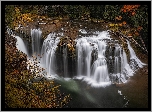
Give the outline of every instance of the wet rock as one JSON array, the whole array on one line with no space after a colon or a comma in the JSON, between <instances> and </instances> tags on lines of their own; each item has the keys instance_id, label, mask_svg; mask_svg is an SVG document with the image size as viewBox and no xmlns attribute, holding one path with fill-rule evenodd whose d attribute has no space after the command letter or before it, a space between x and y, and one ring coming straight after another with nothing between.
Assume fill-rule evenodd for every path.
<instances>
[{"instance_id":1,"label":"wet rock","mask_svg":"<svg viewBox=\"0 0 152 112\"><path fill-rule=\"evenodd\" d=\"M118 83L113 84L118 88L121 88L125 86L125 84L123 83L120 84Z\"/></svg>"}]
</instances>

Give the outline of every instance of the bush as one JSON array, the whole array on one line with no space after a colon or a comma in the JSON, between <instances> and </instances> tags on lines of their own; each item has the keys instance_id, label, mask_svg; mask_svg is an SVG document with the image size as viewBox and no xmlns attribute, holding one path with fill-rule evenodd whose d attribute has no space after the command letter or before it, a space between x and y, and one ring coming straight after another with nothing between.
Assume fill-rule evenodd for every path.
<instances>
[{"instance_id":1,"label":"bush","mask_svg":"<svg viewBox=\"0 0 152 112\"><path fill-rule=\"evenodd\" d=\"M115 21L115 17L120 16L120 10L122 6L120 5L105 5L105 9L103 14L103 18L106 20L111 21Z\"/></svg>"},{"instance_id":2,"label":"bush","mask_svg":"<svg viewBox=\"0 0 152 112\"><path fill-rule=\"evenodd\" d=\"M5 36L5 108L61 108L65 106L70 100L70 95L66 95L62 93L61 93L59 89L60 85L56 85L53 80L49 81L48 80L44 80L43 75L41 74L44 69L39 68L37 64L37 57L33 57L34 62L31 64L27 63L27 55L22 52L17 50L16 45L16 41L17 41L14 37L10 36L6 33ZM37 82L35 78L39 78L40 80L38 81ZM29 66L29 69L27 69L27 66Z\"/></svg>"}]
</instances>

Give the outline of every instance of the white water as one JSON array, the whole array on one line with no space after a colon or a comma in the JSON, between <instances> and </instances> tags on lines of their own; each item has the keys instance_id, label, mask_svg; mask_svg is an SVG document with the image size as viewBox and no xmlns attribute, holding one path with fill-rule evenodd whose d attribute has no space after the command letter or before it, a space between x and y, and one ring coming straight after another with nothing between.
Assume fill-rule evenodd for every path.
<instances>
[{"instance_id":1,"label":"white water","mask_svg":"<svg viewBox=\"0 0 152 112\"><path fill-rule=\"evenodd\" d=\"M13 34L13 31L11 29L7 28L7 33L12 36L16 38L17 40L16 45L17 49L28 55L28 53L25 45L23 40L21 40L23 39L18 36L15 36L15 34Z\"/></svg>"},{"instance_id":2,"label":"white water","mask_svg":"<svg viewBox=\"0 0 152 112\"><path fill-rule=\"evenodd\" d=\"M127 57L125 52L123 49L117 42L113 44L114 50L113 52L112 47L108 42L113 43L108 32L106 31L102 31L104 32L95 32L94 35L87 37L81 37L76 40L76 68L75 68L77 72L76 72L74 77L72 78L80 79L85 81L92 86L99 87L108 85L114 82L123 83L127 82L127 79L131 76L133 76L135 69L136 71L136 66L141 67L142 67L147 64L142 63L137 57L134 51L130 45L129 41L127 41L129 52L130 50L130 58L131 64L128 63ZM40 49L41 48L36 46L40 46L41 33L42 33L40 30L34 29L32 31L31 29L32 43L32 51L37 54L41 52L43 55L40 63L41 67L45 68L47 73L47 77L51 76L54 78L59 78L59 77L56 72L56 71L59 67L59 65L57 65L57 58L55 53L61 38L62 34L59 36L56 35L56 33L50 33L44 41L42 47L41 51ZM69 71L68 64L68 56L67 47L63 47L63 49L59 52L62 52L62 65L63 71L62 73L63 77L68 78L68 69ZM20 37L16 36L17 40L17 48L27 54L28 54L26 47L23 41ZM110 46L109 48L107 47ZM94 53L92 52L95 51Z\"/></svg>"},{"instance_id":3,"label":"white water","mask_svg":"<svg viewBox=\"0 0 152 112\"><path fill-rule=\"evenodd\" d=\"M41 37L42 31L39 29L31 29L31 33L32 43L32 54L36 53L34 54L40 54L40 50L42 49L40 49L41 43L40 44L41 40Z\"/></svg>"},{"instance_id":4,"label":"white water","mask_svg":"<svg viewBox=\"0 0 152 112\"><path fill-rule=\"evenodd\" d=\"M126 54L122 47L115 41L114 46L114 52L112 52L112 48L111 45L109 49L106 47L110 45L106 42L110 42L113 43L108 32L104 31L102 32L95 32L94 35L87 37L82 37L77 39L76 42L76 60L76 71L75 76L72 78L80 79L85 81L89 84L96 87L101 86L105 86L110 84L114 82L123 83L127 82L127 79L134 74L134 71L130 66L128 62ZM54 74L55 78L57 75L55 72L58 67L56 58L55 53L58 44L60 40L61 39L54 34L56 33L50 33L47 38L44 40L42 48L41 53L44 53L42 60L43 63L47 69L47 72L48 76ZM63 57L62 59L63 63L62 68L63 66L63 71L62 75L67 78L70 77L66 74L68 74L68 64L67 47L63 47ZM144 65L136 56L135 53L128 42L128 48L131 53L129 54L131 55L130 59L135 59L139 66ZM109 64L110 61L113 65L109 66L108 62ZM92 52L96 50L96 54ZM132 66L137 66L134 64L132 64ZM114 68L108 68L112 66ZM106 54L109 53L108 55Z\"/></svg>"},{"instance_id":5,"label":"white water","mask_svg":"<svg viewBox=\"0 0 152 112\"><path fill-rule=\"evenodd\" d=\"M98 58L94 63L92 67L92 73L93 77L92 75L93 80L97 81L98 82L109 82L110 81L109 78L107 66L106 60L101 58Z\"/></svg>"},{"instance_id":6,"label":"white water","mask_svg":"<svg viewBox=\"0 0 152 112\"><path fill-rule=\"evenodd\" d=\"M47 76L52 75L56 73L54 72L56 68L57 64L56 66L56 59L55 52L58 44L60 40L60 37L56 37L56 34L54 33L50 33L44 41L42 47L41 54L43 54L43 56L41 62L47 70L47 75L49 75Z\"/></svg>"},{"instance_id":7,"label":"white water","mask_svg":"<svg viewBox=\"0 0 152 112\"><path fill-rule=\"evenodd\" d=\"M115 45L114 58L114 71L113 76L116 77L117 77L118 81L118 83L122 82L125 83L127 82L127 78L130 78L128 77L133 76L133 72L134 73L132 69L131 69L129 64L128 63L127 57L125 52L122 47L118 46L120 45L118 44Z\"/></svg>"},{"instance_id":8,"label":"white water","mask_svg":"<svg viewBox=\"0 0 152 112\"><path fill-rule=\"evenodd\" d=\"M105 32L96 32L97 36L95 35L88 37L83 37L77 40L77 46L76 44L77 54L77 79L82 79L86 81L90 84L95 86L99 85L97 86L101 85L102 82L103 86L105 84L109 84L109 76L107 67L107 63L105 55L106 47L107 45L104 39L110 39L110 38L107 32L103 31ZM98 52L97 59L97 60L92 63L94 64L91 64L92 57L91 55L93 50L96 50Z\"/></svg>"},{"instance_id":9,"label":"white water","mask_svg":"<svg viewBox=\"0 0 152 112\"><path fill-rule=\"evenodd\" d=\"M86 81L93 86L98 86L102 84L100 83L106 83L102 85L109 84L111 82L126 83L128 78L134 74L134 70L133 67L136 66L134 63L131 65L129 65L126 54L122 47L117 43L115 43L114 49L114 54L112 54L112 49L109 49L109 59L107 58L106 54L105 54L108 49L106 48L108 45L106 41L106 40L110 40L108 41L112 42L110 37L108 34L108 32L96 32L93 34L98 34L88 37L83 37L78 39L77 42L76 49L77 47L77 74L76 78L78 79L82 79L85 81ZM131 56L130 59L134 59L135 61L138 65L140 67L145 64L140 61L135 54L134 50L132 48L128 42L128 48L131 53L130 52ZM91 61L92 57L91 54L93 50L97 50L98 54L97 59L91 65ZM113 67L111 71L108 71L109 66L110 67L107 63L108 62L112 61L112 67ZM110 78L111 76L112 78L112 79Z\"/></svg>"},{"instance_id":10,"label":"white water","mask_svg":"<svg viewBox=\"0 0 152 112\"><path fill-rule=\"evenodd\" d=\"M17 49L23 52L28 55L28 53L25 45L22 39L18 36L14 36L17 40L16 45Z\"/></svg>"},{"instance_id":11,"label":"white water","mask_svg":"<svg viewBox=\"0 0 152 112\"><path fill-rule=\"evenodd\" d=\"M130 52L130 60L131 60L137 63L137 66L141 68L144 67L142 66L147 64L143 63L139 60L131 46L129 41L127 39L128 48ZM135 66L131 65L133 68L134 70L134 67Z\"/></svg>"}]
</instances>

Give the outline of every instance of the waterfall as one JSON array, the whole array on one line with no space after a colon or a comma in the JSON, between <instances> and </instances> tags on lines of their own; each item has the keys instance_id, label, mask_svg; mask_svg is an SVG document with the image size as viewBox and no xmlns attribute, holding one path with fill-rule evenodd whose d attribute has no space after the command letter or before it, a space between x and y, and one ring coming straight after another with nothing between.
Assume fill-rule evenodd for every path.
<instances>
[{"instance_id":1,"label":"waterfall","mask_svg":"<svg viewBox=\"0 0 152 112\"><path fill-rule=\"evenodd\" d=\"M47 69L47 73L48 75L55 74L54 70L55 71L57 67L56 63L56 59L55 52L58 44L60 40L60 37L56 37L56 34L54 33L50 33L44 41L42 47L41 54L43 55L41 61L41 62L45 67Z\"/></svg>"},{"instance_id":2,"label":"waterfall","mask_svg":"<svg viewBox=\"0 0 152 112\"><path fill-rule=\"evenodd\" d=\"M47 73L48 76L53 75L59 75L60 72L60 76L67 78L71 77L72 78L81 79L85 81L89 84L93 86L101 86L106 85L117 82L118 83L125 83L130 76L133 76L135 67L133 67L137 65L140 67L144 64L137 58L135 53L129 43L129 41L127 41L128 45L128 48L130 52L130 60L134 60L133 63L128 63L127 56L125 51L120 45L117 40L111 39L109 34L106 30L102 32L94 32L94 34L93 35L80 37L75 40L76 42L76 73L74 73L74 77L69 74L69 69L73 60L71 62L69 57L68 56L68 48L66 45L60 46L58 45L59 43L62 39L63 35L56 35L56 33L50 33L44 41L42 46L41 53L42 54L43 54L41 61L41 65L42 63L46 69ZM38 30L35 32L40 33Z\"/></svg>"},{"instance_id":3,"label":"waterfall","mask_svg":"<svg viewBox=\"0 0 152 112\"><path fill-rule=\"evenodd\" d=\"M89 78L98 83L103 82L109 82L109 76L107 67L107 63L105 53L107 44L106 43L104 39L110 39L110 38L107 32L97 32L95 33L99 35L98 36L94 35L89 37L83 37L78 39L77 42L76 46L77 52L77 75L78 77ZM93 51L97 51L99 53L93 53ZM92 65L91 63L93 59L95 59L93 63Z\"/></svg>"},{"instance_id":4,"label":"waterfall","mask_svg":"<svg viewBox=\"0 0 152 112\"><path fill-rule=\"evenodd\" d=\"M99 82L105 82L109 81L108 71L107 67L107 63L105 55L106 47L106 43L103 41L98 41L97 44L98 56L97 60L93 63L92 68L92 74L94 74L93 79Z\"/></svg>"},{"instance_id":5,"label":"waterfall","mask_svg":"<svg viewBox=\"0 0 152 112\"><path fill-rule=\"evenodd\" d=\"M41 41L41 37L42 31L39 29L31 29L31 33L32 43L32 54L36 53L34 54L40 54Z\"/></svg>"},{"instance_id":6,"label":"waterfall","mask_svg":"<svg viewBox=\"0 0 152 112\"><path fill-rule=\"evenodd\" d=\"M23 39L18 36L15 36L15 35L11 29L10 28L9 29L7 25L7 33L12 36L16 38L17 40L16 45L17 49L28 55L27 49L23 40L21 40Z\"/></svg>"},{"instance_id":7,"label":"waterfall","mask_svg":"<svg viewBox=\"0 0 152 112\"><path fill-rule=\"evenodd\" d=\"M127 82L127 79L134 74L134 68L131 66L135 66L135 63L129 64L127 58L125 51L120 45L119 45L117 40L113 40L109 37L108 32L95 32L96 35L93 35L89 37L82 37L78 39L77 38L77 43L76 47L77 51L77 75L78 79L82 79L88 81L89 79L90 83L88 83L94 85L99 84L105 82L114 82L123 83ZM129 59L134 59L140 68L142 64L143 66L144 64L136 57L135 53L129 43L128 44L128 49L130 50L131 58Z\"/></svg>"},{"instance_id":8,"label":"waterfall","mask_svg":"<svg viewBox=\"0 0 152 112\"><path fill-rule=\"evenodd\" d=\"M120 55L121 55L120 52L121 49L119 45L117 43L115 46L114 59L114 73L116 74L120 73L120 60L121 62L120 58L121 60Z\"/></svg>"},{"instance_id":9,"label":"waterfall","mask_svg":"<svg viewBox=\"0 0 152 112\"><path fill-rule=\"evenodd\" d=\"M101 58L98 58L94 63L92 67L92 69L93 79L98 82L109 82L109 77L108 73L107 64L106 60Z\"/></svg>"},{"instance_id":10,"label":"waterfall","mask_svg":"<svg viewBox=\"0 0 152 112\"><path fill-rule=\"evenodd\" d=\"M16 45L17 49L23 52L28 55L28 53L25 45L22 39L18 36L14 36L17 40Z\"/></svg>"},{"instance_id":11,"label":"waterfall","mask_svg":"<svg viewBox=\"0 0 152 112\"><path fill-rule=\"evenodd\" d=\"M120 45L117 40L110 38L109 32L108 31L104 31L100 32L101 31L91 32L89 35L89 32L83 29L78 30L83 36L79 35L79 37L75 40L76 44L76 56L71 58L70 57L68 48L66 44L59 46L59 42L63 39L60 38L64 37L63 33L50 33L47 37L43 42L42 49L41 46L41 39L42 31L39 29L31 29L31 34L32 46L32 54L37 54L35 55L41 54L42 56L41 61L39 65L44 68L46 69L47 75L48 76L57 76L59 75L66 78L80 79L85 81L89 84L93 86L96 86L105 85L117 82L118 83L123 83L127 82L127 79L134 74L137 69L142 67L147 64L141 62L136 55L128 40L127 41L128 48L130 53L130 57L128 61L128 59L125 51ZM17 40L16 47L23 52L28 55L28 53L25 45L23 41L19 36L15 36L13 35L13 31L8 28L7 31L10 35L14 36ZM71 71L75 69L77 70L73 71Z\"/></svg>"},{"instance_id":12,"label":"waterfall","mask_svg":"<svg viewBox=\"0 0 152 112\"><path fill-rule=\"evenodd\" d=\"M130 62L131 62L130 66L131 66L133 70L136 70L137 66L138 67L142 68L144 64L145 65L147 64L143 63L139 60L131 46L129 41L127 39L128 48L130 52Z\"/></svg>"},{"instance_id":13,"label":"waterfall","mask_svg":"<svg viewBox=\"0 0 152 112\"><path fill-rule=\"evenodd\" d=\"M122 73L128 75L129 76L133 76L133 72L134 73L132 69L131 69L129 64L128 63L126 54L124 50L123 51L123 55L122 56L123 58L122 63L123 61L122 66Z\"/></svg>"},{"instance_id":14,"label":"waterfall","mask_svg":"<svg viewBox=\"0 0 152 112\"><path fill-rule=\"evenodd\" d=\"M89 43L88 44L87 40L82 38L83 39L78 40L76 47L77 47L77 55L78 59L77 62L78 60L77 67L77 73L78 75L85 74L88 76L90 76L90 70L91 56L91 47Z\"/></svg>"},{"instance_id":15,"label":"waterfall","mask_svg":"<svg viewBox=\"0 0 152 112\"><path fill-rule=\"evenodd\" d=\"M123 82L123 83L127 82L127 79L131 76L133 76L134 72L134 71L131 67L131 65L129 65L126 54L125 50L121 47L120 48L119 44L115 44L114 58L114 62L113 67L114 65L114 69L113 71L115 72L112 72L112 78L113 76L114 80L118 80L118 82ZM134 63L133 66L135 66Z\"/></svg>"}]
</instances>

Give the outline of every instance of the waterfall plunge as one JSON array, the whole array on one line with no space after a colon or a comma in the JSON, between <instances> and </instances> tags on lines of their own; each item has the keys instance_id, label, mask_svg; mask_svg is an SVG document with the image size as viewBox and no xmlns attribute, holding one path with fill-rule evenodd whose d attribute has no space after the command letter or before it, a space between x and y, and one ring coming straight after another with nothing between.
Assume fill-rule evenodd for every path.
<instances>
[{"instance_id":1,"label":"waterfall plunge","mask_svg":"<svg viewBox=\"0 0 152 112\"><path fill-rule=\"evenodd\" d=\"M115 41L113 42L110 37L108 33L109 32L96 32L97 36L94 35L89 37L83 37L78 39L77 42L76 49L77 47L77 77L78 79L82 79L88 82L93 86L97 86L101 85L108 84L111 82L125 83L130 76L133 76L134 72L134 71L130 66L128 63L127 57L125 52L121 46ZM114 50L112 50L112 48L109 43L114 43L113 46ZM130 45L129 48L131 51L129 52L134 52ZM95 55L93 54L92 56L93 51L95 51L98 53ZM92 59L96 57L95 61L94 59L92 65L91 63ZM140 63L138 59L137 61L138 58L136 58L137 63ZM135 66L135 64L131 65L134 66ZM130 55L134 55L133 53ZM139 67L141 67L140 64ZM110 46L109 48L107 47Z\"/></svg>"},{"instance_id":2,"label":"waterfall plunge","mask_svg":"<svg viewBox=\"0 0 152 112\"><path fill-rule=\"evenodd\" d=\"M77 56L78 58L77 63L78 61L77 66L77 74L78 76L83 74L87 74L87 76L90 76L90 70L91 56L91 50L92 50L90 45L91 44L87 43L87 40L82 38L83 39L78 40L76 47L77 47ZM82 58L83 57L85 58Z\"/></svg>"},{"instance_id":3,"label":"waterfall plunge","mask_svg":"<svg viewBox=\"0 0 152 112\"><path fill-rule=\"evenodd\" d=\"M90 80L89 82L95 83L99 83L98 84L102 82L102 83L107 82L109 83L109 76L107 67L107 63L105 55L106 47L107 45L104 39L110 39L110 38L107 32L105 32L99 33L98 31L98 36L87 37L83 37L77 40L77 46L76 44L77 54L77 78L82 78L87 81ZM97 59L91 64L93 56L92 57L92 53L93 51L97 51L97 54L93 54Z\"/></svg>"},{"instance_id":4,"label":"waterfall plunge","mask_svg":"<svg viewBox=\"0 0 152 112\"><path fill-rule=\"evenodd\" d=\"M40 45L41 41L41 37L42 31L39 29L31 29L31 33L32 43L32 54L37 53L35 54L40 54L40 50L41 44Z\"/></svg>"},{"instance_id":5,"label":"waterfall plunge","mask_svg":"<svg viewBox=\"0 0 152 112\"><path fill-rule=\"evenodd\" d=\"M76 68L75 68L77 72L75 73L73 78L80 79L89 82L87 83L93 86L102 86L110 84L114 82L116 82L121 83L119 82L125 83L130 76L133 76L134 72L133 67L130 66L136 66L135 64L129 65L126 54L122 47L118 44L118 42L111 40L110 35L105 31L101 32L95 32L95 35L93 35L89 37L82 37L77 39L76 42ZM41 63L43 63L47 69L47 74L49 75L47 76L56 74L56 69L59 69L61 67L63 71L62 74L63 77L70 77L66 74L68 74L68 56L67 47L60 48L60 54L62 51L62 60L59 60L63 63L57 63L58 60L55 53L61 38L56 36L55 33L50 33L47 38L44 40L42 48L41 53L44 53ZM141 62L136 56L134 52L129 43L128 41L128 49L130 50L131 58L131 59L134 58L136 63L141 67L140 63L141 64L143 65L144 64L139 62ZM112 46L108 43L113 43L113 46Z\"/></svg>"},{"instance_id":6,"label":"waterfall plunge","mask_svg":"<svg viewBox=\"0 0 152 112\"><path fill-rule=\"evenodd\" d=\"M18 36L14 36L17 40L16 45L17 49L23 52L28 55L28 53L25 45L22 39Z\"/></svg>"},{"instance_id":7,"label":"waterfall plunge","mask_svg":"<svg viewBox=\"0 0 152 112\"><path fill-rule=\"evenodd\" d=\"M56 63L56 59L55 52L58 44L60 40L60 37L56 37L56 34L54 33L50 33L44 41L43 44L41 52L42 55L43 53L43 56L41 62L47 70L47 76L53 75L56 73L54 72L57 67Z\"/></svg>"},{"instance_id":8,"label":"waterfall plunge","mask_svg":"<svg viewBox=\"0 0 152 112\"><path fill-rule=\"evenodd\" d=\"M17 40L16 45L17 49L28 55L27 49L23 40L21 40L23 39L18 36L15 36L12 30L8 28L7 29L7 33L12 36L16 38Z\"/></svg>"},{"instance_id":9,"label":"waterfall plunge","mask_svg":"<svg viewBox=\"0 0 152 112\"><path fill-rule=\"evenodd\" d=\"M141 62L138 58L135 53L134 50L132 48L128 40L127 40L128 48L130 52L130 61L131 61L131 64L130 64L133 70L136 70L136 66L142 68L143 67L143 65L147 65ZM136 65L136 66L135 66Z\"/></svg>"}]
</instances>

